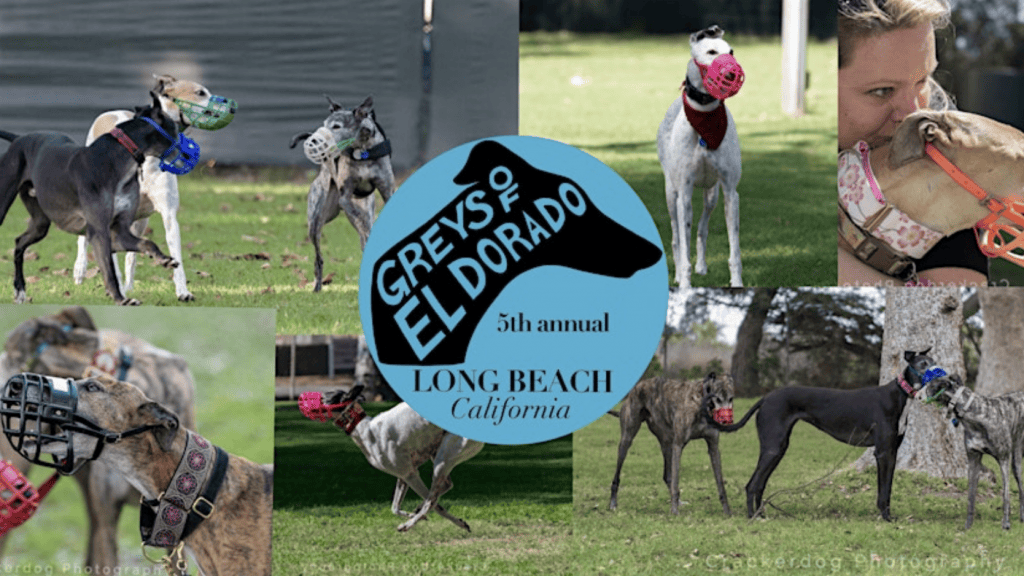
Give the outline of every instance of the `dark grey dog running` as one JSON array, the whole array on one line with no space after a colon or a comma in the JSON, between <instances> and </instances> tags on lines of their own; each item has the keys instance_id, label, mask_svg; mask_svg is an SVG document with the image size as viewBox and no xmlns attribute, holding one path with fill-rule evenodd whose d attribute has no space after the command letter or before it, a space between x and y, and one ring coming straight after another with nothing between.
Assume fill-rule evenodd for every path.
<instances>
[{"instance_id":1,"label":"dark grey dog running","mask_svg":"<svg viewBox=\"0 0 1024 576\"><path fill-rule=\"evenodd\" d=\"M968 506L965 529L969 529L973 523L978 481L981 469L981 461L984 454L989 454L998 461L1002 477L1003 509L1002 529L1010 530L1010 493L1009 476L1011 468L1018 487L1020 520L1024 523L1024 487L1022 483L1022 459L1024 455L1024 392L1014 392L996 397L985 397L968 389L958 375L934 379L925 386L925 393L930 401L938 401L945 405L955 418L954 423L963 423L965 445L968 458Z\"/></svg>"},{"instance_id":2,"label":"dark grey dog running","mask_svg":"<svg viewBox=\"0 0 1024 576\"><path fill-rule=\"evenodd\" d=\"M908 365L901 376L884 385L852 390L838 390L823 388L791 386L774 390L758 401L737 424L726 426L712 421L708 424L722 431L731 432L742 428L753 414L759 410L757 421L760 455L754 472L746 486L748 516L753 517L761 511L763 495L768 479L786 453L793 426L802 419L841 442L855 446L874 447L878 473L877 506L884 520L891 521L890 499L897 452L904 438L904 431L900 429L900 421L908 399L922 389L924 375L937 368L928 354L930 348L922 352L905 351L904 358Z\"/></svg>"},{"instance_id":3,"label":"dark grey dog running","mask_svg":"<svg viewBox=\"0 0 1024 576\"><path fill-rule=\"evenodd\" d=\"M671 493L671 514L678 514L680 495L678 485L681 452L690 440L703 437L707 445L721 504L726 515L731 515L722 474L717 429L707 424L715 418L722 424L731 424L734 383L730 375L717 376L712 372L702 380L682 381L659 377L642 380L627 395L619 411L609 411L610 414L619 418L621 431L616 469L611 488L609 509L616 510L621 469L633 440L644 421L658 440L663 456L663 480Z\"/></svg>"},{"instance_id":4,"label":"dark grey dog running","mask_svg":"<svg viewBox=\"0 0 1024 576\"><path fill-rule=\"evenodd\" d=\"M123 251L141 252L156 257L161 265L172 268L179 264L167 256L150 240L136 237L129 228L135 219L140 199L138 174L145 156L159 156L174 144L142 118L150 118L172 139L179 133L176 123L162 111L156 95L152 93L153 105L137 110L135 118L119 125L123 141L110 134L103 135L88 147L79 146L68 136L54 132L37 132L20 136L0 130L0 137L13 142L0 160L0 225L19 194L30 216L27 230L16 239L14 254L15 275L14 279L15 303L27 301L23 268L25 251L47 235L51 222L62 230L76 235L85 234L102 273L108 294L119 304L139 304L137 300L125 298L121 292L112 263L112 253Z\"/></svg>"}]
</instances>

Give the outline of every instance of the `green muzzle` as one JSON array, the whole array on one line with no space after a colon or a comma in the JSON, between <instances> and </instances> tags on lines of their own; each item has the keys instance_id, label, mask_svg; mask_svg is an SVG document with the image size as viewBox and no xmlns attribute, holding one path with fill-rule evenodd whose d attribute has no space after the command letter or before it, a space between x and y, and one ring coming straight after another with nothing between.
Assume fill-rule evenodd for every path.
<instances>
[{"instance_id":1,"label":"green muzzle","mask_svg":"<svg viewBox=\"0 0 1024 576\"><path fill-rule=\"evenodd\" d=\"M214 95L209 98L209 102L204 106L178 98L173 100L178 107L188 124L197 128L210 131L217 130L226 126L233 120L234 114L237 109L237 104L234 100Z\"/></svg>"}]
</instances>

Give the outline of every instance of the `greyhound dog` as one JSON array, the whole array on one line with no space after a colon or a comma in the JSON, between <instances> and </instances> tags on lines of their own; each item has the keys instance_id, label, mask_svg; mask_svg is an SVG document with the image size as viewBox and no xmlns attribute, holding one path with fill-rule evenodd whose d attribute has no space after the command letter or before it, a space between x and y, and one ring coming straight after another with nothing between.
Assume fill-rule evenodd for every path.
<instances>
[{"instance_id":1,"label":"greyhound dog","mask_svg":"<svg viewBox=\"0 0 1024 576\"><path fill-rule=\"evenodd\" d=\"M130 229L140 205L138 174L146 156L162 155L177 144L178 124L162 111L158 94L151 93L154 102L149 106L138 109L133 119L119 126L117 135L106 134L87 147L78 146L67 135L51 132L38 132L20 136L0 131L0 137L13 142L0 160L0 225L19 194L31 218L26 232L16 239L14 255L15 275L14 280L15 302L23 303L27 300L23 268L25 249L46 237L51 222L66 232L86 235L103 276L107 292L119 305L138 305L138 301L124 297L113 269L112 254L117 251L143 252L155 257L165 267L177 267L179 262L165 255L153 241L137 237Z\"/></svg>"},{"instance_id":2,"label":"greyhound dog","mask_svg":"<svg viewBox=\"0 0 1024 576\"><path fill-rule=\"evenodd\" d=\"M159 160L154 157L147 157L140 172L140 198L139 211L131 228L134 234L140 237L144 235L150 214L157 211L162 217L168 250L172 258L183 263L183 258L180 228L177 217L180 201L176 175L159 169ZM154 75L156 83L152 91L158 95L162 111L178 123L180 129L185 130L198 121L198 127L208 126L210 121L221 123L232 118L236 108L234 102L212 94L207 88L195 82L177 79L167 75ZM101 136L110 132L115 126L132 118L134 114L127 110L111 110L103 113L95 119L87 134L86 145L90 145ZM83 282L87 266L86 236L79 236L77 257L75 262L73 275L76 285ZM178 301L194 301L194 296L187 288L184 265L173 269L173 279ZM125 273L121 289L122 293L130 292L133 284L136 256L133 251L125 254ZM120 271L115 259L113 266L120 282ZM190 112L195 109L203 110L198 118Z\"/></svg>"},{"instance_id":3,"label":"greyhound dog","mask_svg":"<svg viewBox=\"0 0 1024 576\"><path fill-rule=\"evenodd\" d=\"M620 419L621 434L615 474L611 485L610 510L617 509L617 496L622 466L632 442L642 423L646 423L659 442L663 457L663 480L671 493L671 514L678 514L680 495L678 485L681 452L691 439L703 438L706 442L723 512L727 515L731 514L725 489L718 446L718 430L706 424L709 418L724 424L732 424L733 379L729 374L719 378L712 372L702 380L682 381L659 377L642 380L634 386L626 397L619 411L608 411Z\"/></svg>"},{"instance_id":4,"label":"greyhound dog","mask_svg":"<svg viewBox=\"0 0 1024 576\"><path fill-rule=\"evenodd\" d=\"M890 506L891 491L897 452L905 436L900 423L908 399L922 389L923 384L939 370L928 354L930 348L922 352L905 351L904 358L908 365L903 374L884 385L852 390L839 390L793 386L774 390L758 401L737 424L726 426L713 421L708 423L722 431L731 432L741 428L758 409L757 424L760 452L755 471L746 486L748 516L753 517L761 512L763 493L768 480L786 452L793 426L802 419L839 441L855 446L874 447L878 473L877 506L884 520L891 521Z\"/></svg>"},{"instance_id":5,"label":"greyhound dog","mask_svg":"<svg viewBox=\"0 0 1024 576\"><path fill-rule=\"evenodd\" d=\"M1024 488L1021 477L1024 454L1024 392L1015 392L991 398L980 395L967 388L959 376L952 376L934 379L926 385L923 393L929 400L945 404L952 415L954 424L963 423L965 445L969 464L968 505L965 530L969 529L973 523L978 481L982 466L981 461L984 454L989 454L997 460L1001 471L1003 495L1003 510L1002 529L1010 530L1010 494L1009 475L1012 470L1019 492L1019 517L1024 523Z\"/></svg>"},{"instance_id":6,"label":"greyhound dog","mask_svg":"<svg viewBox=\"0 0 1024 576\"><path fill-rule=\"evenodd\" d=\"M171 550L164 562L181 575L186 567L181 548L192 556L204 576L243 574L268 576L271 572L271 526L273 487L273 465L258 465L244 458L229 454L182 426L178 417L164 406L148 398L137 386L108 377L61 381L29 373L12 376L4 388L0 410L5 434L24 457L43 463L38 456L47 454L63 460L58 470L72 469L86 459L102 462L120 474L143 495L140 529L145 545Z\"/></svg>"},{"instance_id":7,"label":"greyhound dog","mask_svg":"<svg viewBox=\"0 0 1024 576\"><path fill-rule=\"evenodd\" d=\"M988 257L1002 256L1019 265L1024 265L1024 258L1009 251L1020 247L1018 242L998 238L1000 230L1016 236L1024 229L1021 197L1013 195L1024 187L1024 175L1015 169L1024 155L1024 134L1009 126L981 116L957 111L942 112L923 110L909 115L899 126L888 144L872 149L842 151L839 164L840 246L875 268L894 276L893 269L907 270L906 256L920 257L945 235L979 225L979 243ZM943 158L954 166L951 170L943 165Z\"/></svg>"},{"instance_id":8,"label":"greyhound dog","mask_svg":"<svg viewBox=\"0 0 1024 576\"><path fill-rule=\"evenodd\" d=\"M85 308L74 306L51 315L31 319L21 323L9 335L0 358L0 382L4 382L18 372L35 371L65 378L80 378L85 372L105 371L119 379L128 381L179 415L182 426L193 428L195 424L193 377L184 358L121 331L97 328ZM125 504L137 505L139 494L124 478L104 462L91 462L75 474L86 504L90 527L85 567L95 573L107 573L117 568L117 523ZM0 453L9 460L18 461L23 472L28 470L29 463L16 456L4 437L0 442Z\"/></svg>"},{"instance_id":9,"label":"greyhound dog","mask_svg":"<svg viewBox=\"0 0 1024 576\"><path fill-rule=\"evenodd\" d=\"M450 514L438 501L453 485L450 475L454 467L479 453L484 444L448 432L425 420L404 402L374 417L367 417L358 401L363 386L355 386L349 392L337 391L327 401L328 406L323 407L319 393L313 393L312 404L306 404L303 410L307 417L324 420L324 408L329 417L352 438L372 466L397 478L391 509L394 514L409 519L397 527L399 532L406 532L433 510L469 533L470 527L465 521ZM413 513L401 511L401 504L409 487L425 500ZM429 459L433 464L433 474L430 489L425 485L419 475L418 468ZM340 409L340 416L333 415L332 409Z\"/></svg>"},{"instance_id":10,"label":"greyhound dog","mask_svg":"<svg viewBox=\"0 0 1024 576\"><path fill-rule=\"evenodd\" d=\"M682 289L690 286L690 248L692 213L692 194L695 187L704 189L703 211L698 227L695 271L699 274L707 274L706 245L710 215L717 203L720 188L724 192L727 232L730 246L729 265L731 287L742 287L742 269L739 244L739 200L737 188L742 173L740 143L733 118L725 106L724 99L735 94L742 82L743 72L732 56L733 50L723 38L723 31L716 25L690 35L691 59L688 63L681 96L672 103L659 127L657 135L658 156L664 172L666 195L672 230L672 246L675 263L675 280Z\"/></svg>"},{"instance_id":11,"label":"greyhound dog","mask_svg":"<svg viewBox=\"0 0 1024 576\"><path fill-rule=\"evenodd\" d=\"M391 163L391 146L381 126L377 123L371 96L353 110L345 109L328 97L330 113L320 129L313 133L302 133L293 137L290 147L294 148L302 140L309 159L321 166L309 189L307 212L308 231L315 250L315 291L320 291L323 284L323 262L320 244L321 230L343 210L359 235L361 249L365 247L375 215L373 191L378 189L385 204L389 200L395 189L395 179Z\"/></svg>"}]
</instances>

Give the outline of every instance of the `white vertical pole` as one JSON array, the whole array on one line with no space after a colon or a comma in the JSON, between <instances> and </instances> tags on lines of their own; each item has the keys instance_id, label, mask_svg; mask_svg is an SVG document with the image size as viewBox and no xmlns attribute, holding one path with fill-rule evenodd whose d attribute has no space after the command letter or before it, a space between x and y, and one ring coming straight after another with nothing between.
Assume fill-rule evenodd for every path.
<instances>
[{"instance_id":1,"label":"white vertical pole","mask_svg":"<svg viewBox=\"0 0 1024 576\"><path fill-rule=\"evenodd\" d=\"M783 0L782 41L783 45L782 60L782 95L781 99L783 111L794 118L804 115L805 104L804 95L806 88L806 52L809 16L809 0Z\"/></svg>"}]
</instances>

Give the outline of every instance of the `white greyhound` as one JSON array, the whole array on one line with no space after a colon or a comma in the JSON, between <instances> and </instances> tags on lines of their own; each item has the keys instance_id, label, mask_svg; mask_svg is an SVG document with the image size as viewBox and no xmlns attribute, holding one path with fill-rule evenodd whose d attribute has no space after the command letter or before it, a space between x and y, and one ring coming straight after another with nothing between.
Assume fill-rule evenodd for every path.
<instances>
[{"instance_id":1,"label":"white greyhound","mask_svg":"<svg viewBox=\"0 0 1024 576\"><path fill-rule=\"evenodd\" d=\"M452 488L451 472L454 467L476 455L485 444L450 433L427 421L404 402L372 418L366 416L357 399L364 387L358 384L348 392L338 391L327 400L327 406L323 406L321 393L304 393L300 398L300 407L305 415L311 419L325 421L327 417L334 418L335 424L349 434L372 466L397 478L392 504L392 513L409 519L398 527L398 531L406 532L433 510L469 532L471 528L465 521L452 515L438 503L439 498ZM400 507L409 486L425 500L413 513L403 512ZM429 490L420 478L418 468L428 460L433 462L432 482ZM340 416L331 412L340 408Z\"/></svg>"},{"instance_id":2,"label":"white greyhound","mask_svg":"<svg viewBox=\"0 0 1024 576\"><path fill-rule=\"evenodd\" d=\"M160 213L163 221L168 249L173 259L182 264L173 269L173 278L177 298L181 301L193 301L194 297L187 287L183 262L181 237L177 214L180 202L176 176L159 169L160 158L150 157L144 161L140 175L140 205L136 220L131 227L132 232L139 237L143 235L148 224L148 218L154 212ZM154 90L159 98L163 111L174 119L183 130L192 124L187 114L183 113L176 101L187 101L200 108L208 107L214 97L207 88L195 82L176 79L168 75L154 76L156 83ZM111 110L103 113L95 119L87 135L86 146L119 124L132 118L133 112L126 110ZM87 266L87 248L85 236L78 236L78 251L73 271L75 284L83 283ZM125 275L120 287L123 294L132 289L137 253L127 252L125 258ZM122 277L115 258L114 269L120 282Z\"/></svg>"},{"instance_id":3,"label":"white greyhound","mask_svg":"<svg viewBox=\"0 0 1024 576\"><path fill-rule=\"evenodd\" d=\"M739 202L737 188L741 175L741 157L739 140L733 118L724 105L724 99L735 94L742 82L743 72L733 57L730 45L722 39L723 31L716 25L689 36L692 58L688 63L682 94L669 108L659 128L657 138L659 160L663 168L667 200L671 223L676 282L682 288L689 288L691 275L689 253L692 224L692 194L695 187L704 189L703 211L698 228L695 271L699 274L707 274L706 245L710 215L718 200L719 186L724 190L727 231L730 246L729 265L731 287L742 287L739 241Z\"/></svg>"}]
</instances>

